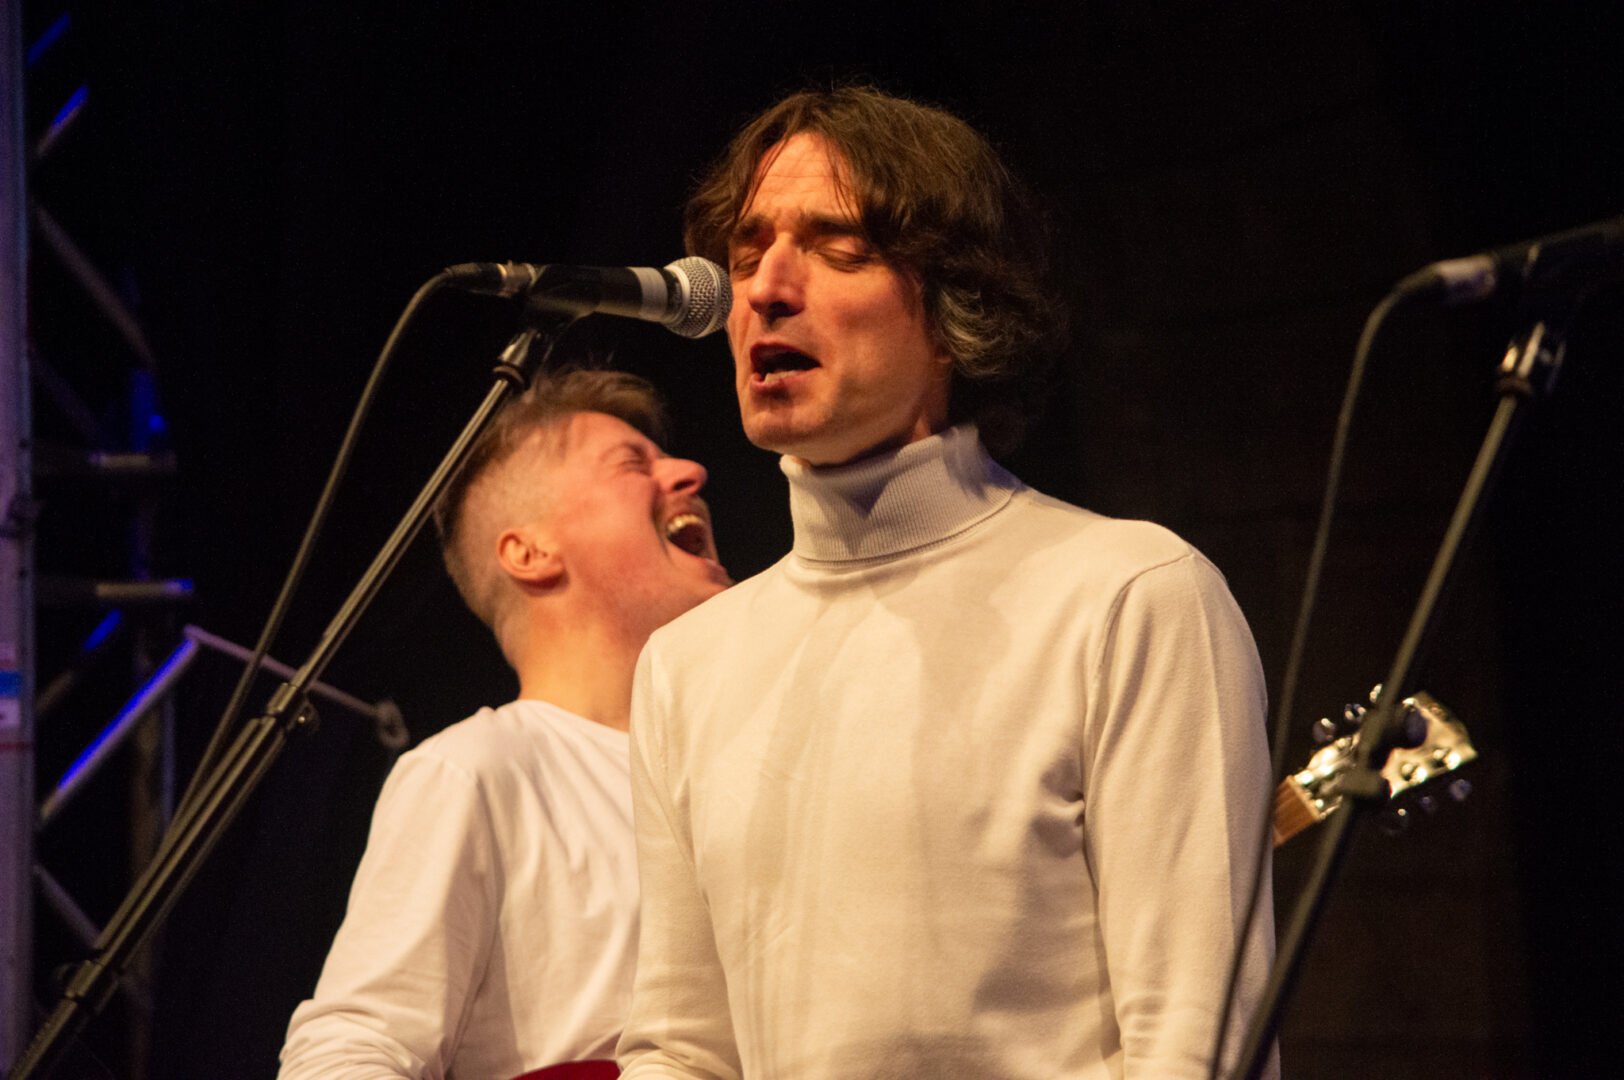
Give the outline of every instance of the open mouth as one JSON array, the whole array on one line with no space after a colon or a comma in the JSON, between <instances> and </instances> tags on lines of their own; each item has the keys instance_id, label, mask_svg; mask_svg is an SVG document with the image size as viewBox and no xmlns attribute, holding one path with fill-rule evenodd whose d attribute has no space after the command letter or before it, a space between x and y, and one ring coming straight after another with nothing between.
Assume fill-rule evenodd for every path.
<instances>
[{"instance_id":1,"label":"open mouth","mask_svg":"<svg viewBox=\"0 0 1624 1080\"><path fill-rule=\"evenodd\" d=\"M770 385L788 376L817 367L818 363L813 357L786 346L757 347L752 354L752 365L756 380L765 385Z\"/></svg>"},{"instance_id":2,"label":"open mouth","mask_svg":"<svg viewBox=\"0 0 1624 1080\"><path fill-rule=\"evenodd\" d=\"M675 546L689 554L701 558L709 558L708 546L709 530L703 518L693 513L682 513L669 520L665 525L665 533L668 540Z\"/></svg>"}]
</instances>

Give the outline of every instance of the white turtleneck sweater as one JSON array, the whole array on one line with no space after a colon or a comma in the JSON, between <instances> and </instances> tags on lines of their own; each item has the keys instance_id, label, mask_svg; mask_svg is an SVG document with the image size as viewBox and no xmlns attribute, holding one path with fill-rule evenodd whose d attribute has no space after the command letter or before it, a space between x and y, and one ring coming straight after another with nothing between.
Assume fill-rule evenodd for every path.
<instances>
[{"instance_id":1,"label":"white turtleneck sweater","mask_svg":"<svg viewBox=\"0 0 1624 1080\"><path fill-rule=\"evenodd\" d=\"M986 457L973 428L959 428L855 465L818 470L786 457L796 544L784 560L657 631L638 664L631 729L633 794L644 905L633 1010L619 1048L625 1075L774 1078L927 1077L1028 1078L1203 1077L1254 861L1260 816L1269 794L1262 677L1250 634L1218 571L1189 545L1157 525L1108 519L1032 492ZM1272 951L1272 920L1265 918L1248 944L1243 1003L1258 997Z\"/></svg>"}]
</instances>

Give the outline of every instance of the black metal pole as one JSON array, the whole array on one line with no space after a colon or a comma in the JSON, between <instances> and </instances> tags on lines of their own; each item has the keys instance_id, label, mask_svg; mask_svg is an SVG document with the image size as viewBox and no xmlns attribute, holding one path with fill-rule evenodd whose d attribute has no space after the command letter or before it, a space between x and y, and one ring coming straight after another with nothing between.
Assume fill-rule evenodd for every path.
<instances>
[{"instance_id":1,"label":"black metal pole","mask_svg":"<svg viewBox=\"0 0 1624 1080\"><path fill-rule=\"evenodd\" d=\"M542 349L534 348L541 331L528 327L515 336L502 353L490 391L327 628L312 655L273 696L265 714L246 724L193 803L172 825L158 856L148 865L98 939L90 957L77 968L59 1002L18 1063L11 1080L49 1077L84 1026L107 1004L136 951L164 919L286 745L289 736L311 726L315 717L307 695L425 522L436 499L463 462L471 446L507 398L528 383L571 320L563 320L546 332Z\"/></svg>"},{"instance_id":2,"label":"black metal pole","mask_svg":"<svg viewBox=\"0 0 1624 1080\"><path fill-rule=\"evenodd\" d=\"M1256 1080L1268 1061L1284 1008L1292 990L1308 946L1359 820L1370 810L1384 805L1388 788L1379 771L1400 737L1402 702L1410 676L1431 628L1460 553L1480 517L1490 485L1507 451L1524 407L1548 387L1561 361L1562 345L1557 334L1543 320L1509 346L1498 371L1499 402L1382 689L1378 706L1367 716L1354 761L1343 783L1344 802L1328 826L1309 880L1282 941L1263 996L1240 1054L1238 1076Z\"/></svg>"}]
</instances>

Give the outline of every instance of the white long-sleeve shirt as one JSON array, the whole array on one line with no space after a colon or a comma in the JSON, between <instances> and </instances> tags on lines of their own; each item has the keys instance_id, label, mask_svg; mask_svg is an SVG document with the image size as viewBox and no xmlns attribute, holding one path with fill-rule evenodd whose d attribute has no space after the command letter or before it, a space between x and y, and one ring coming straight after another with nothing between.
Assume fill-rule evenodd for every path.
<instances>
[{"instance_id":1,"label":"white long-sleeve shirt","mask_svg":"<svg viewBox=\"0 0 1624 1080\"><path fill-rule=\"evenodd\" d=\"M657 631L640 660L634 695L632 770L644 904L636 992L619 1056L627 1078L706 1076L796 1080L889 1077L1061 1078L1203 1077L1269 793L1262 676L1248 628L1216 569L1186 543L1158 526L1104 518L1032 492L991 462L967 427L852 466L814 470L788 458L795 550L775 566ZM1265 915L1248 945L1239 1028L1262 985L1272 949L1272 920Z\"/></svg>"},{"instance_id":2,"label":"white long-sleeve shirt","mask_svg":"<svg viewBox=\"0 0 1624 1080\"><path fill-rule=\"evenodd\" d=\"M347 910L312 998L294 1011L282 1057L281 1080L369 1080L373 1078L507 1078L550 1063L610 1056L627 1010L636 945L637 886L625 734L539 701L521 700L456 723L401 757L383 786Z\"/></svg>"}]
</instances>

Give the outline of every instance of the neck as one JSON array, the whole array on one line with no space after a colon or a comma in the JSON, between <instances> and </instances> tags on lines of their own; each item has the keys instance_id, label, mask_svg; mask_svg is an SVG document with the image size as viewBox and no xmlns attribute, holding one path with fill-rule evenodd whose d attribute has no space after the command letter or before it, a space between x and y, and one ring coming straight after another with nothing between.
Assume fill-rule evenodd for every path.
<instances>
[{"instance_id":1,"label":"neck","mask_svg":"<svg viewBox=\"0 0 1624 1080\"><path fill-rule=\"evenodd\" d=\"M798 558L819 562L839 562L891 556L935 543L970 527L1001 509L1022 485L986 456L973 426L964 425L889 452L843 466L812 467L795 458L785 457L780 465L789 481L791 513L795 531L794 553Z\"/></svg>"},{"instance_id":2,"label":"neck","mask_svg":"<svg viewBox=\"0 0 1624 1080\"><path fill-rule=\"evenodd\" d=\"M519 677L521 698L542 700L613 729L628 731L632 682L637 658L644 641L631 641L620 635L605 633L588 622L567 626L564 633L549 627L533 626L510 658Z\"/></svg>"}]
</instances>

